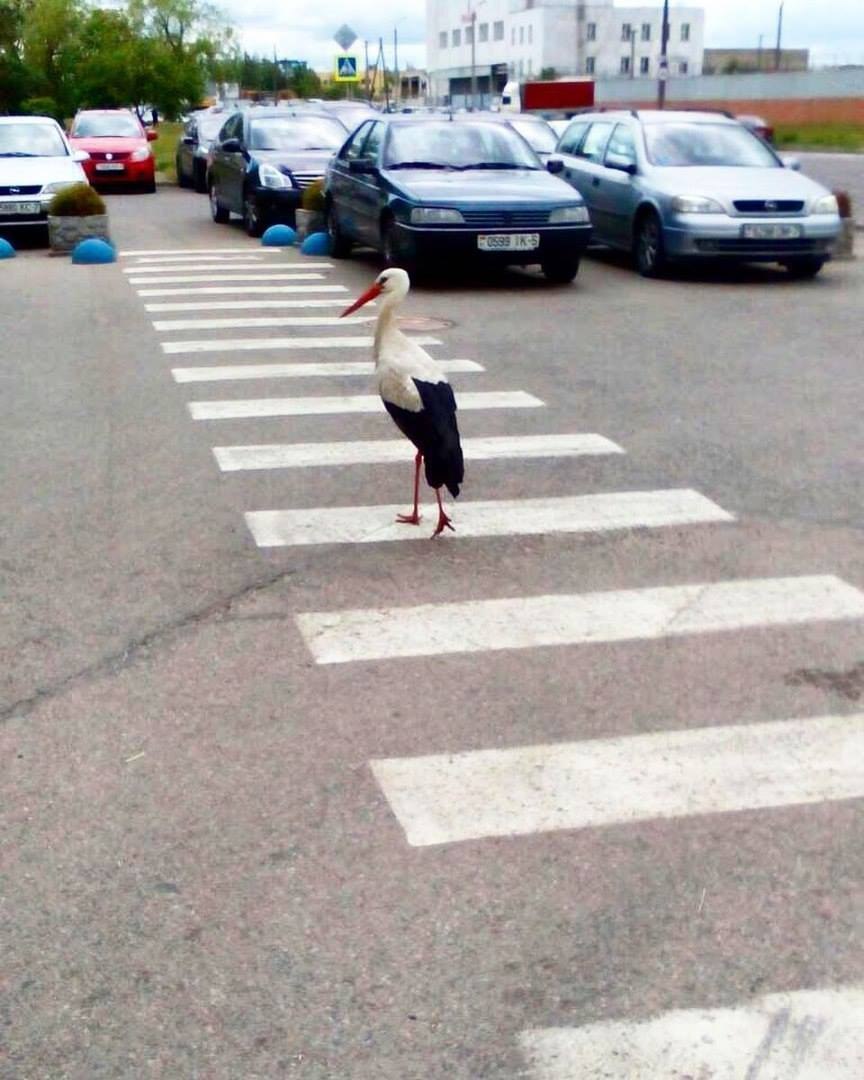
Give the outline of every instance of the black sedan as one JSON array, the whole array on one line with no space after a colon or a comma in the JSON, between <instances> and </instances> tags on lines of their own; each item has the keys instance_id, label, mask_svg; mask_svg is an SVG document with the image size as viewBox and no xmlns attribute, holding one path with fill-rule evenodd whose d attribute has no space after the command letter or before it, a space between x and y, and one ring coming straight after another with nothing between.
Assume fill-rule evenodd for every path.
<instances>
[{"instance_id":1,"label":"black sedan","mask_svg":"<svg viewBox=\"0 0 864 1080\"><path fill-rule=\"evenodd\" d=\"M461 264L468 259L501 264L540 264L547 278L558 283L573 281L592 231L583 199L564 180L546 170L523 138L504 123L466 116L417 118L398 114L367 120L345 143L327 170L326 191L328 228L334 258L347 256L353 244L371 246L382 252L387 264L412 269L444 260Z\"/></svg>"},{"instance_id":2,"label":"black sedan","mask_svg":"<svg viewBox=\"0 0 864 1080\"><path fill-rule=\"evenodd\" d=\"M276 107L239 110L225 122L211 151L207 182L212 216L215 222L226 223L232 213L242 215L248 235L257 236L272 222L292 223L304 189L323 176L328 162L345 139L346 127L333 116Z\"/></svg>"}]
</instances>

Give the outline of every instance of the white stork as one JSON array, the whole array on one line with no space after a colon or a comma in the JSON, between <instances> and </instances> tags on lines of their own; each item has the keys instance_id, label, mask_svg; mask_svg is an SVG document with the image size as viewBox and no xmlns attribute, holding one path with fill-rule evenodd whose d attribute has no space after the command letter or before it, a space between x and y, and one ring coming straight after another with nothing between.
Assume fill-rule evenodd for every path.
<instances>
[{"instance_id":1,"label":"white stork","mask_svg":"<svg viewBox=\"0 0 864 1080\"><path fill-rule=\"evenodd\" d=\"M374 340L374 358L378 389L385 407L398 428L416 446L413 512L396 517L400 523L418 525L421 520L419 510L419 479L421 462L425 462L425 474L428 484L435 490L439 512L434 538L446 528L455 529L442 504L440 489L444 485L454 497L458 496L464 475L463 457L456 417L457 406L453 392L443 371L425 351L401 332L395 321L395 311L410 289L409 275L399 267L382 271L370 288L343 312L341 317L345 317L376 297L381 298Z\"/></svg>"}]
</instances>

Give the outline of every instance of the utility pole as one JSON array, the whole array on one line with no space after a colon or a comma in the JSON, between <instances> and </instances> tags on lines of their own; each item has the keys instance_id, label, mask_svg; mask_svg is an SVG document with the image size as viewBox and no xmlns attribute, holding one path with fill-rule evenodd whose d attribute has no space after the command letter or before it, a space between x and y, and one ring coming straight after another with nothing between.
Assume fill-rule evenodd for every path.
<instances>
[{"instance_id":1,"label":"utility pole","mask_svg":"<svg viewBox=\"0 0 864 1080\"><path fill-rule=\"evenodd\" d=\"M471 107L473 111L477 106L477 88L476 65L476 21L477 15L476 10L472 9L470 22L471 30Z\"/></svg>"},{"instance_id":2,"label":"utility pole","mask_svg":"<svg viewBox=\"0 0 864 1080\"><path fill-rule=\"evenodd\" d=\"M366 94L367 102L371 102L371 96L369 78L369 44L368 40L364 40L365 54L365 73Z\"/></svg>"},{"instance_id":3,"label":"utility pole","mask_svg":"<svg viewBox=\"0 0 864 1080\"><path fill-rule=\"evenodd\" d=\"M631 79L635 79L636 39L636 31L634 26L631 26L630 33L631 52L630 75Z\"/></svg>"},{"instance_id":4,"label":"utility pole","mask_svg":"<svg viewBox=\"0 0 864 1080\"><path fill-rule=\"evenodd\" d=\"M781 1L778 12L777 32L775 58L774 68L776 72L780 70L781 58L781 47L782 29L783 13L784 3Z\"/></svg>"},{"instance_id":5,"label":"utility pole","mask_svg":"<svg viewBox=\"0 0 864 1080\"><path fill-rule=\"evenodd\" d=\"M401 97L401 92L398 57L398 30L394 24L393 35L394 61L394 104L398 104Z\"/></svg>"},{"instance_id":6,"label":"utility pole","mask_svg":"<svg viewBox=\"0 0 864 1080\"><path fill-rule=\"evenodd\" d=\"M665 108L666 92L666 83L668 76L668 48L669 26L669 0L664 0L663 9L661 35L661 52L659 64L657 107L661 110Z\"/></svg>"},{"instance_id":7,"label":"utility pole","mask_svg":"<svg viewBox=\"0 0 864 1080\"><path fill-rule=\"evenodd\" d=\"M763 34L759 34L757 52L757 70L761 73L763 66Z\"/></svg>"}]
</instances>

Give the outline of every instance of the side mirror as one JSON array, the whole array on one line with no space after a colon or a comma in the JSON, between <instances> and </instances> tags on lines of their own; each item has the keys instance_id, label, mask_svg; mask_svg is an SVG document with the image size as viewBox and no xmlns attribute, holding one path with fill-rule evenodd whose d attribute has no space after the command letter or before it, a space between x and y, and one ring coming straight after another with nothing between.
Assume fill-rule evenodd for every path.
<instances>
[{"instance_id":1,"label":"side mirror","mask_svg":"<svg viewBox=\"0 0 864 1080\"><path fill-rule=\"evenodd\" d=\"M78 163L83 163L90 160L90 155L87 151L81 150L74 150L72 154L73 160Z\"/></svg>"},{"instance_id":2,"label":"side mirror","mask_svg":"<svg viewBox=\"0 0 864 1080\"><path fill-rule=\"evenodd\" d=\"M221 144L221 148L223 152L233 154L244 154L244 149L242 144L238 138L230 138Z\"/></svg>"},{"instance_id":3,"label":"side mirror","mask_svg":"<svg viewBox=\"0 0 864 1080\"><path fill-rule=\"evenodd\" d=\"M356 174L375 175L378 171L377 167L374 162L368 159L352 159L349 164L349 172Z\"/></svg>"},{"instance_id":4,"label":"side mirror","mask_svg":"<svg viewBox=\"0 0 864 1080\"><path fill-rule=\"evenodd\" d=\"M548 158L546 165L547 171L551 174L561 174L564 170L564 161L559 158Z\"/></svg>"},{"instance_id":5,"label":"side mirror","mask_svg":"<svg viewBox=\"0 0 864 1080\"><path fill-rule=\"evenodd\" d=\"M151 129L146 130L146 135L148 142L152 142L158 139L158 133Z\"/></svg>"},{"instance_id":6,"label":"side mirror","mask_svg":"<svg viewBox=\"0 0 864 1080\"><path fill-rule=\"evenodd\" d=\"M188 146L195 146L195 141L192 136L186 135L181 140L183 145Z\"/></svg>"},{"instance_id":7,"label":"side mirror","mask_svg":"<svg viewBox=\"0 0 864 1080\"><path fill-rule=\"evenodd\" d=\"M626 158L608 154L604 163L606 167L624 172L631 176L636 175L637 171L637 167L634 162Z\"/></svg>"},{"instance_id":8,"label":"side mirror","mask_svg":"<svg viewBox=\"0 0 864 1080\"><path fill-rule=\"evenodd\" d=\"M800 171L801 167L801 163L799 159L793 156L782 156L781 159L784 168L794 171Z\"/></svg>"}]
</instances>

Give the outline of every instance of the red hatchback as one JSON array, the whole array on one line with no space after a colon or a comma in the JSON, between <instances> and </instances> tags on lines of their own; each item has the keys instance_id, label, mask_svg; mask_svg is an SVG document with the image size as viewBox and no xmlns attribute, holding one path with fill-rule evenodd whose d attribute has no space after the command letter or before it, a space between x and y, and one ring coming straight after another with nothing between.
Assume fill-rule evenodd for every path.
<instances>
[{"instance_id":1,"label":"red hatchback","mask_svg":"<svg viewBox=\"0 0 864 1080\"><path fill-rule=\"evenodd\" d=\"M77 113L70 130L69 140L73 148L87 151L90 159L82 164L92 186L135 187L148 192L155 192L155 160L149 143L158 137L155 131L146 130L134 114L126 110L88 110Z\"/></svg>"}]
</instances>

